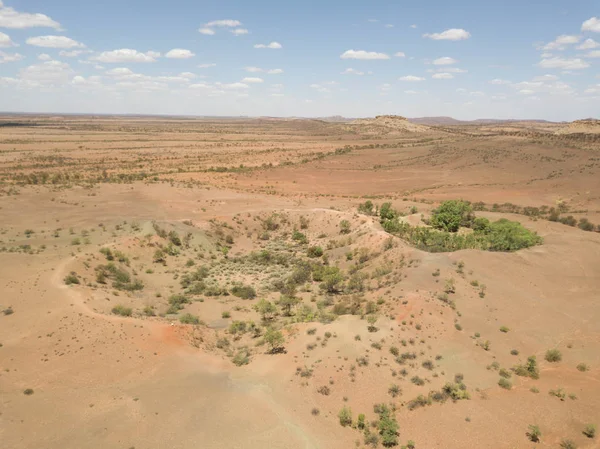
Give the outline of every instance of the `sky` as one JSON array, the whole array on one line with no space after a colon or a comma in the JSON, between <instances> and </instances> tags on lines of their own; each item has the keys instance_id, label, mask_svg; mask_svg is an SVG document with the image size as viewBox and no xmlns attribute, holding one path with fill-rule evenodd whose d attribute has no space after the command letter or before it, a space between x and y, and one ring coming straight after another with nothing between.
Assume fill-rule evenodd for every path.
<instances>
[{"instance_id":1,"label":"sky","mask_svg":"<svg viewBox=\"0 0 600 449\"><path fill-rule=\"evenodd\" d=\"M99 1L63 0L0 0L0 112L242 116L365 117L391 113L408 117L447 116L465 120L480 118L570 120L600 116L600 3L596 0L504 0L341 1L337 0L236 0L203 1L199 0L105 0Z\"/></svg>"}]
</instances>

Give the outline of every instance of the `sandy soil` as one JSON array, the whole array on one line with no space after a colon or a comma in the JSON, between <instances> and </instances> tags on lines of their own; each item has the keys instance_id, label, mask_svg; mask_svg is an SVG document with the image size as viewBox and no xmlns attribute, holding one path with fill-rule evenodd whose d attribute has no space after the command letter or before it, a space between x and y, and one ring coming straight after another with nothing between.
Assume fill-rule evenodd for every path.
<instances>
[{"instance_id":1,"label":"sandy soil","mask_svg":"<svg viewBox=\"0 0 600 449\"><path fill-rule=\"evenodd\" d=\"M0 324L0 440L5 448L333 448L367 447L361 430L339 425L338 411L348 405L355 420L363 412L368 422L378 419L373 406L382 402L395 409L401 447L412 439L418 448L557 448L563 439L573 440L579 448L598 448L598 441L581 434L586 424L600 425L600 270L600 233L508 212L476 212L480 217L515 219L544 238L544 244L512 253L466 250L449 253L425 253L384 232L376 218L357 213L357 205L368 197L378 204L389 201L415 226L442 200L454 198L531 207L568 205L568 214L600 224L600 148L595 141L533 130L513 136L493 127L428 128L427 132L378 135L320 121L127 119L76 117L0 117L2 121L29 125L0 127L0 306ZM281 296L271 285L291 273L294 265L258 263L248 255L268 252L303 261L309 245L322 246L330 264L344 271L347 285L354 270L364 274L364 290L328 295L312 281L295 292L300 302L289 317L281 309L263 326L255 305L261 297L277 303ZM184 293L182 279L201 266L210 269L205 281L231 291L239 282L255 287L258 297L249 301L230 294L189 294L193 298L180 312L167 314L171 295ZM128 262L114 262L144 284L141 290L126 291L97 281L98 267L108 262L101 248L124 252ZM409 401L452 382L461 373L471 399L437 403L409 411ZM357 302L377 308L376 332L369 331L365 313L341 313L331 321L323 311ZM156 261L155 250L169 248L157 229L176 233L185 241L162 263ZM282 330L286 351L271 354L261 339L268 326ZM519 377L509 369L536 355L541 378ZM234 321L257 322L262 336L232 333ZM455 280L454 309L438 298L449 278ZM533 423L543 432L540 443L531 443L525 434ZM543 359L548 349L559 349L563 360L554 364ZM299 320L301 308L323 313L320 319ZM510 372L511 389L499 388L500 370ZM238 351L248 351L249 363L238 367L233 363ZM179 322L183 312L200 318L198 326ZM131 317L111 313L116 305L132 308ZM392 349L415 356L398 363ZM66 285L65 278L74 271L80 284ZM301 231L309 243L294 241L293 231ZM341 234L341 220L349 221L350 233ZM398 396L389 395L392 384L400 387ZM548 393L562 388L564 400ZM265 225L270 216L276 223L272 230Z\"/></svg>"}]
</instances>

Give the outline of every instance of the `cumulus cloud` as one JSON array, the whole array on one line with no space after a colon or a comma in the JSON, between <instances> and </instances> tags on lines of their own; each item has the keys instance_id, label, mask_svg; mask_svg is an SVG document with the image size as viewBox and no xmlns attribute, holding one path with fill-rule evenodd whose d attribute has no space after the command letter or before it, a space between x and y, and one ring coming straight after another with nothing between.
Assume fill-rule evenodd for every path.
<instances>
[{"instance_id":1,"label":"cumulus cloud","mask_svg":"<svg viewBox=\"0 0 600 449\"><path fill-rule=\"evenodd\" d=\"M201 28L197 31L199 31L199 33L206 35L214 35L215 33L215 31L209 28Z\"/></svg>"},{"instance_id":2,"label":"cumulus cloud","mask_svg":"<svg viewBox=\"0 0 600 449\"><path fill-rule=\"evenodd\" d=\"M595 50L586 54L586 57L591 58L600 58L600 50Z\"/></svg>"},{"instance_id":3,"label":"cumulus cloud","mask_svg":"<svg viewBox=\"0 0 600 449\"><path fill-rule=\"evenodd\" d=\"M278 69L271 69L266 72L269 74L280 74L284 73L284 70L282 69L276 68Z\"/></svg>"},{"instance_id":4,"label":"cumulus cloud","mask_svg":"<svg viewBox=\"0 0 600 449\"><path fill-rule=\"evenodd\" d=\"M250 32L246 29L242 28L236 28L238 29L231 30L231 33L237 36L248 34Z\"/></svg>"},{"instance_id":5,"label":"cumulus cloud","mask_svg":"<svg viewBox=\"0 0 600 449\"><path fill-rule=\"evenodd\" d=\"M566 47L566 45L570 45L578 43L581 39L581 36L573 35L560 35L553 41L549 43L542 47L545 51L558 50L564 50Z\"/></svg>"},{"instance_id":6,"label":"cumulus cloud","mask_svg":"<svg viewBox=\"0 0 600 449\"><path fill-rule=\"evenodd\" d=\"M361 76L365 73L352 68L348 68L341 72L341 74L352 74Z\"/></svg>"},{"instance_id":7,"label":"cumulus cloud","mask_svg":"<svg viewBox=\"0 0 600 449\"><path fill-rule=\"evenodd\" d=\"M600 33L600 19L596 18L597 17L593 17L583 22L581 29L583 31L587 31L596 32Z\"/></svg>"},{"instance_id":8,"label":"cumulus cloud","mask_svg":"<svg viewBox=\"0 0 600 449\"><path fill-rule=\"evenodd\" d=\"M97 56L92 57L91 60L107 63L137 62L143 63L156 62L156 58L161 55L159 53L150 51L146 53L137 52L137 50L124 48L111 51L106 51L101 53Z\"/></svg>"},{"instance_id":9,"label":"cumulus cloud","mask_svg":"<svg viewBox=\"0 0 600 449\"><path fill-rule=\"evenodd\" d=\"M9 47L16 46L16 45L7 34L0 32L0 48L5 48Z\"/></svg>"},{"instance_id":10,"label":"cumulus cloud","mask_svg":"<svg viewBox=\"0 0 600 449\"><path fill-rule=\"evenodd\" d=\"M433 79L453 79L454 77L451 73L447 73L443 72L445 73L437 73L432 76Z\"/></svg>"},{"instance_id":11,"label":"cumulus cloud","mask_svg":"<svg viewBox=\"0 0 600 449\"><path fill-rule=\"evenodd\" d=\"M40 36L28 38L26 41L27 44L34 46L49 48L61 48L65 49L72 48L80 48L85 47L85 45L72 39L65 36L48 35L46 36Z\"/></svg>"},{"instance_id":12,"label":"cumulus cloud","mask_svg":"<svg viewBox=\"0 0 600 449\"><path fill-rule=\"evenodd\" d=\"M397 79L400 81L416 82L425 80L425 78L411 75L407 75L409 76L404 76Z\"/></svg>"},{"instance_id":13,"label":"cumulus cloud","mask_svg":"<svg viewBox=\"0 0 600 449\"><path fill-rule=\"evenodd\" d=\"M166 58L177 59L187 59L191 58L195 56L195 54L189 50L185 49L183 49L175 48L166 53L165 56Z\"/></svg>"},{"instance_id":14,"label":"cumulus cloud","mask_svg":"<svg viewBox=\"0 0 600 449\"><path fill-rule=\"evenodd\" d=\"M590 65L585 61L579 58L573 58L569 59L558 57L554 57L552 58L541 59L543 60L537 65L543 68L555 69L572 70L576 70L588 68Z\"/></svg>"},{"instance_id":15,"label":"cumulus cloud","mask_svg":"<svg viewBox=\"0 0 600 449\"><path fill-rule=\"evenodd\" d=\"M396 57L404 57L406 56L404 52L397 52L393 55Z\"/></svg>"},{"instance_id":16,"label":"cumulus cloud","mask_svg":"<svg viewBox=\"0 0 600 449\"><path fill-rule=\"evenodd\" d=\"M505 80L497 78L492 80L491 81L490 79L489 84L496 85L505 85L510 84L510 81Z\"/></svg>"},{"instance_id":17,"label":"cumulus cloud","mask_svg":"<svg viewBox=\"0 0 600 449\"><path fill-rule=\"evenodd\" d=\"M25 58L24 56L18 53L14 53L10 54L2 51L0 51L0 64L11 62L16 62L21 60Z\"/></svg>"},{"instance_id":18,"label":"cumulus cloud","mask_svg":"<svg viewBox=\"0 0 600 449\"><path fill-rule=\"evenodd\" d=\"M453 67L445 67L437 70L438 72L457 73L467 73L468 71L469 70Z\"/></svg>"},{"instance_id":19,"label":"cumulus cloud","mask_svg":"<svg viewBox=\"0 0 600 449\"><path fill-rule=\"evenodd\" d=\"M597 42L590 38L587 38L582 44L577 47L578 50L585 50L592 49L596 48L600 46L600 43Z\"/></svg>"},{"instance_id":20,"label":"cumulus cloud","mask_svg":"<svg viewBox=\"0 0 600 449\"><path fill-rule=\"evenodd\" d=\"M61 28L60 24L46 15L39 13L24 13L16 11L14 8L4 6L0 0L0 28L23 29L37 27L47 27L59 30Z\"/></svg>"},{"instance_id":21,"label":"cumulus cloud","mask_svg":"<svg viewBox=\"0 0 600 449\"><path fill-rule=\"evenodd\" d=\"M75 57L80 55L81 54L91 52L88 50L71 50L67 51L65 50L61 50L59 53L60 56L65 57Z\"/></svg>"},{"instance_id":22,"label":"cumulus cloud","mask_svg":"<svg viewBox=\"0 0 600 449\"><path fill-rule=\"evenodd\" d=\"M39 54L38 57L39 60L43 61L47 61L52 60L52 57L50 55L46 54Z\"/></svg>"},{"instance_id":23,"label":"cumulus cloud","mask_svg":"<svg viewBox=\"0 0 600 449\"><path fill-rule=\"evenodd\" d=\"M458 29L454 28L450 29L444 31L440 33L424 34L423 37L435 40L447 40L456 41L469 39L472 36L469 32L463 29Z\"/></svg>"},{"instance_id":24,"label":"cumulus cloud","mask_svg":"<svg viewBox=\"0 0 600 449\"><path fill-rule=\"evenodd\" d=\"M559 79L559 77L555 75L545 74L546 75L537 76L533 78L533 81L536 82L555 81Z\"/></svg>"},{"instance_id":25,"label":"cumulus cloud","mask_svg":"<svg viewBox=\"0 0 600 449\"><path fill-rule=\"evenodd\" d=\"M270 49L281 49L282 47L283 46L279 43L274 41L267 44L256 44L255 43L254 48L261 49L267 48Z\"/></svg>"},{"instance_id":26,"label":"cumulus cloud","mask_svg":"<svg viewBox=\"0 0 600 449\"><path fill-rule=\"evenodd\" d=\"M248 89L249 87L247 84L239 82L233 83L218 83L220 82L214 84L218 85L217 86L224 89L233 90Z\"/></svg>"},{"instance_id":27,"label":"cumulus cloud","mask_svg":"<svg viewBox=\"0 0 600 449\"><path fill-rule=\"evenodd\" d=\"M242 79L242 83L250 83L248 84L257 83L262 83L265 81L261 78L257 77L246 77Z\"/></svg>"},{"instance_id":28,"label":"cumulus cloud","mask_svg":"<svg viewBox=\"0 0 600 449\"><path fill-rule=\"evenodd\" d=\"M433 62L434 65L449 65L456 64L458 61L450 57L440 57L442 58L435 59Z\"/></svg>"},{"instance_id":29,"label":"cumulus cloud","mask_svg":"<svg viewBox=\"0 0 600 449\"><path fill-rule=\"evenodd\" d=\"M214 63L204 63L202 64L198 64L197 67L200 68L207 68L214 67L218 64Z\"/></svg>"},{"instance_id":30,"label":"cumulus cloud","mask_svg":"<svg viewBox=\"0 0 600 449\"><path fill-rule=\"evenodd\" d=\"M35 64L22 69L19 74L20 79L29 83L29 85L44 86L56 86L69 83L73 75L73 71L67 63L52 60L39 64Z\"/></svg>"},{"instance_id":31,"label":"cumulus cloud","mask_svg":"<svg viewBox=\"0 0 600 449\"><path fill-rule=\"evenodd\" d=\"M225 20L217 20L206 23L205 26L210 28L211 27L238 27L243 24L240 21L236 20L227 19Z\"/></svg>"},{"instance_id":32,"label":"cumulus cloud","mask_svg":"<svg viewBox=\"0 0 600 449\"><path fill-rule=\"evenodd\" d=\"M372 52L361 50L355 50L351 49L344 52L340 57L342 59L346 59L369 60L385 60L390 59L389 55L384 53Z\"/></svg>"}]
</instances>

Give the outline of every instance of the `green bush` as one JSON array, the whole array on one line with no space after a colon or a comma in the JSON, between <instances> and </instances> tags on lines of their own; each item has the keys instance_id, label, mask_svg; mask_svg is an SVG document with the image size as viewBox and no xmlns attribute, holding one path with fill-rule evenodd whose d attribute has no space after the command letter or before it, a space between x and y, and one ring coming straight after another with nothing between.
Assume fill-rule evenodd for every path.
<instances>
[{"instance_id":1,"label":"green bush","mask_svg":"<svg viewBox=\"0 0 600 449\"><path fill-rule=\"evenodd\" d=\"M533 442L539 442L542 434L538 426L536 425L529 425L529 429L527 433L528 438Z\"/></svg>"},{"instance_id":2,"label":"green bush","mask_svg":"<svg viewBox=\"0 0 600 449\"><path fill-rule=\"evenodd\" d=\"M74 272L72 272L64 278L65 285L80 284L80 281L76 273Z\"/></svg>"},{"instance_id":3,"label":"green bush","mask_svg":"<svg viewBox=\"0 0 600 449\"><path fill-rule=\"evenodd\" d=\"M256 293L255 289L251 286L243 285L237 285L232 288L231 291L232 294L242 299L253 299L256 297Z\"/></svg>"},{"instance_id":4,"label":"green bush","mask_svg":"<svg viewBox=\"0 0 600 449\"><path fill-rule=\"evenodd\" d=\"M524 377L529 377L535 379L539 379L539 370L537 365L536 356L529 356L526 364L522 365L518 365L515 367L513 369L516 375Z\"/></svg>"},{"instance_id":5,"label":"green bush","mask_svg":"<svg viewBox=\"0 0 600 449\"><path fill-rule=\"evenodd\" d=\"M308 248L307 252L307 256L311 258L315 258L320 257L323 255L323 250L321 247L317 246L312 246Z\"/></svg>"},{"instance_id":6,"label":"green bush","mask_svg":"<svg viewBox=\"0 0 600 449\"><path fill-rule=\"evenodd\" d=\"M179 319L182 324L189 324L196 325L200 324L200 319L196 316L189 313L187 313L183 315Z\"/></svg>"},{"instance_id":7,"label":"green bush","mask_svg":"<svg viewBox=\"0 0 600 449\"><path fill-rule=\"evenodd\" d=\"M345 406L339 411L338 415L339 421L342 426L347 427L345 426L350 426L352 423L352 413L351 409Z\"/></svg>"},{"instance_id":8,"label":"green bush","mask_svg":"<svg viewBox=\"0 0 600 449\"><path fill-rule=\"evenodd\" d=\"M502 388L509 390L512 388L512 383L504 377L501 377L498 382L498 385Z\"/></svg>"},{"instance_id":9,"label":"green bush","mask_svg":"<svg viewBox=\"0 0 600 449\"><path fill-rule=\"evenodd\" d=\"M546 352L545 356L545 360L552 363L558 362L562 360L562 356L561 352L557 349L551 349Z\"/></svg>"},{"instance_id":10,"label":"green bush","mask_svg":"<svg viewBox=\"0 0 600 449\"><path fill-rule=\"evenodd\" d=\"M340 233L343 234L347 234L351 232L351 225L349 221L347 220L342 220L339 225L340 227Z\"/></svg>"},{"instance_id":11,"label":"green bush","mask_svg":"<svg viewBox=\"0 0 600 449\"><path fill-rule=\"evenodd\" d=\"M470 203L462 200L452 200L443 202L439 207L432 212L431 224L434 228L449 232L457 232L460 227L471 227L473 224L474 216Z\"/></svg>"},{"instance_id":12,"label":"green bush","mask_svg":"<svg viewBox=\"0 0 600 449\"><path fill-rule=\"evenodd\" d=\"M582 432L586 437L591 438L595 438L596 434L596 426L593 424L587 424Z\"/></svg>"},{"instance_id":13,"label":"green bush","mask_svg":"<svg viewBox=\"0 0 600 449\"><path fill-rule=\"evenodd\" d=\"M114 307L113 307L111 311L113 314L123 316L131 316L132 314L132 309L124 306L122 305L118 305Z\"/></svg>"}]
</instances>

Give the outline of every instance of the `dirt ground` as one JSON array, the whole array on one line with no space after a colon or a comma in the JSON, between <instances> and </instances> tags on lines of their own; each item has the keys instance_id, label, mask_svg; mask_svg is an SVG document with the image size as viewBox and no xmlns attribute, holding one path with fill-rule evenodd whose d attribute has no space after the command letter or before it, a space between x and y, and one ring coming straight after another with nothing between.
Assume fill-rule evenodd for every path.
<instances>
[{"instance_id":1,"label":"dirt ground","mask_svg":"<svg viewBox=\"0 0 600 449\"><path fill-rule=\"evenodd\" d=\"M566 132L558 125L543 130L521 125L419 127L419 132L361 124L331 123L314 120L3 116L0 120L0 437L2 448L281 448L328 449L370 446L365 434L378 436L376 404L386 404L399 424L397 448L414 441L416 448L558 448L568 439L579 448L600 448L600 434L592 439L582 433L588 424L600 425L600 232L588 232L523 208L560 209L562 215L600 225L600 141L592 134ZM485 203L476 216L517 221L543 238L543 244L513 252L464 251L425 252L384 231L377 217L358 212L359 202L390 203L408 224L421 224L441 200L458 199ZM303 266L338 267L343 279L334 292L315 279L299 282L288 295L283 284ZM447 397L414 407L416 397L431 398L448 383L462 384L470 399ZM517 375L515 368L535 355L540 379ZM280 331L285 343L271 351L266 333ZM352 410L352 425L342 427L338 414L344 406ZM542 433L538 444L528 438L529 425L537 425ZM551 348L560 351L560 361L545 360ZM245 299L240 287L252 287L257 297ZM275 308L266 312L257 307L263 298ZM325 255L312 258L309 249L319 246ZM284 297L296 300L288 311L283 306ZM366 415L366 432L358 422L358 414ZM122 284L112 268L128 278ZM443 293L450 280L455 292ZM184 324L186 314L198 321Z\"/></svg>"}]
</instances>

